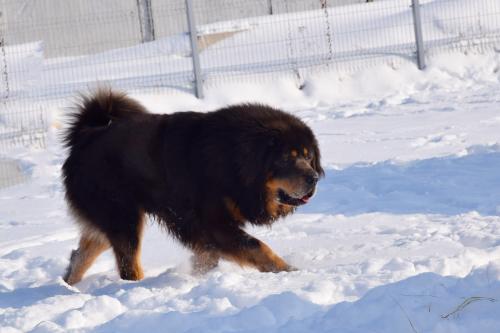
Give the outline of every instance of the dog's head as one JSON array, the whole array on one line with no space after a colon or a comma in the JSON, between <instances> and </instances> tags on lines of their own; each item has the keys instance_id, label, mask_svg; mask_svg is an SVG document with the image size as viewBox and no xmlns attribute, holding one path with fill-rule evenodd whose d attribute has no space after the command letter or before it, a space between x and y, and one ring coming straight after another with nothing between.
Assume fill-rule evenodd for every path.
<instances>
[{"instance_id":1,"label":"dog's head","mask_svg":"<svg viewBox=\"0 0 500 333\"><path fill-rule=\"evenodd\" d=\"M245 156L242 170L247 180L258 179L258 183L263 184L266 210L270 216L274 218L288 214L301 205L306 204L315 193L318 180L324 173L321 164L321 157L317 142L311 129L299 119L289 114L277 110L273 110L259 120L258 131L253 133L251 140L247 140L244 152ZM264 175L263 179L256 175Z\"/></svg>"},{"instance_id":2,"label":"dog's head","mask_svg":"<svg viewBox=\"0 0 500 333\"><path fill-rule=\"evenodd\" d=\"M290 146L286 145L279 154L275 157L268 174L266 185L269 200L273 200L282 205L292 206L296 207L307 203L314 194L316 190L316 185L323 172L319 162L319 151L313 142L305 142L296 146Z\"/></svg>"}]
</instances>

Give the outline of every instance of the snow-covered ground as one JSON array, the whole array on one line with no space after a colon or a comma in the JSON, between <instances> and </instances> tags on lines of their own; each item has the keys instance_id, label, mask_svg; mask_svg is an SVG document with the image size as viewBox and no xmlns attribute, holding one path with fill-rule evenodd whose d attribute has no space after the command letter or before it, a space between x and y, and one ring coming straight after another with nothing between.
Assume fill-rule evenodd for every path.
<instances>
[{"instance_id":1,"label":"snow-covered ground","mask_svg":"<svg viewBox=\"0 0 500 333\"><path fill-rule=\"evenodd\" d=\"M268 228L250 228L249 232L264 240L299 270L291 273L261 273L224 262L216 269L201 277L189 274L189 253L151 222L146 230L143 257L146 278L138 283L119 280L111 253L101 256L81 283L71 288L61 280L71 250L77 244L77 231L66 210L60 178L60 167L66 155L58 141L64 110L53 109L48 150L20 149L11 154L29 178L28 182L0 190L0 332L337 332L341 333L394 332L500 332L500 58L499 54L467 55L456 53L433 57L426 71L420 72L411 64L379 66L349 75L326 74L308 79L300 91L292 78L255 85L233 83L207 91L205 100L200 101L186 93L135 96L154 112L170 112L182 110L211 110L229 103L260 101L282 108L302 118L314 129L321 146L327 176L320 183L317 196L296 214Z\"/></svg>"}]
</instances>

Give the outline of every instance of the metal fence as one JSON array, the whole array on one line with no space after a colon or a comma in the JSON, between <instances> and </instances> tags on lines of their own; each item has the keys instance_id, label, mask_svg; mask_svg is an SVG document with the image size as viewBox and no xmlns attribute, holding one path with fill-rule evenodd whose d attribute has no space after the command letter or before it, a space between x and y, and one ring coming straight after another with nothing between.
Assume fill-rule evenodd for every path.
<instances>
[{"instance_id":1,"label":"metal fence","mask_svg":"<svg viewBox=\"0 0 500 333\"><path fill-rule=\"evenodd\" d=\"M291 74L299 83L314 71L352 70L382 61L417 61L416 32L421 31L421 55L447 50L492 49L500 40L500 0L424 0L416 7L411 5L417 0L175 0L38 0L34 1L0 0L0 159L7 156L12 146L23 145L44 146L49 114L54 107L67 105L68 97L102 82L127 91L165 92L186 91L201 94L203 89L229 80L249 80L253 77L265 78ZM192 3L191 22L188 22L188 3Z\"/></svg>"}]
</instances>

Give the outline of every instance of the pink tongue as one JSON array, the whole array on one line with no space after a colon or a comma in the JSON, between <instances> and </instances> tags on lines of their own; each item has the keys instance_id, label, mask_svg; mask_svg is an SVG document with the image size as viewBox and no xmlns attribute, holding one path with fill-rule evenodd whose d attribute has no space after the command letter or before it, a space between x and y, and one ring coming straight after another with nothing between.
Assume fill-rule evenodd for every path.
<instances>
[{"instance_id":1,"label":"pink tongue","mask_svg":"<svg viewBox=\"0 0 500 333\"><path fill-rule=\"evenodd\" d=\"M307 203L309 199L309 198L307 195L301 198L301 200L302 202Z\"/></svg>"}]
</instances>

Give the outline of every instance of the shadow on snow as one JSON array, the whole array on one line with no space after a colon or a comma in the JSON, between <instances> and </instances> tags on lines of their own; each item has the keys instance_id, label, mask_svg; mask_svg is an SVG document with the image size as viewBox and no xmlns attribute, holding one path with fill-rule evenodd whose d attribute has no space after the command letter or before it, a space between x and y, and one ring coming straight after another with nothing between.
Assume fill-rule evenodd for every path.
<instances>
[{"instance_id":1,"label":"shadow on snow","mask_svg":"<svg viewBox=\"0 0 500 333\"><path fill-rule=\"evenodd\" d=\"M369 165L354 165L342 170L327 170L325 178L319 183L318 192L310 204L302 208L301 213L322 213L352 215L373 212L382 212L399 214L426 213L453 215L472 211L476 211L483 215L497 215L500 210L500 152L487 151L487 147L477 147L475 153L464 156L434 158L406 163L385 162Z\"/></svg>"}]
</instances>

